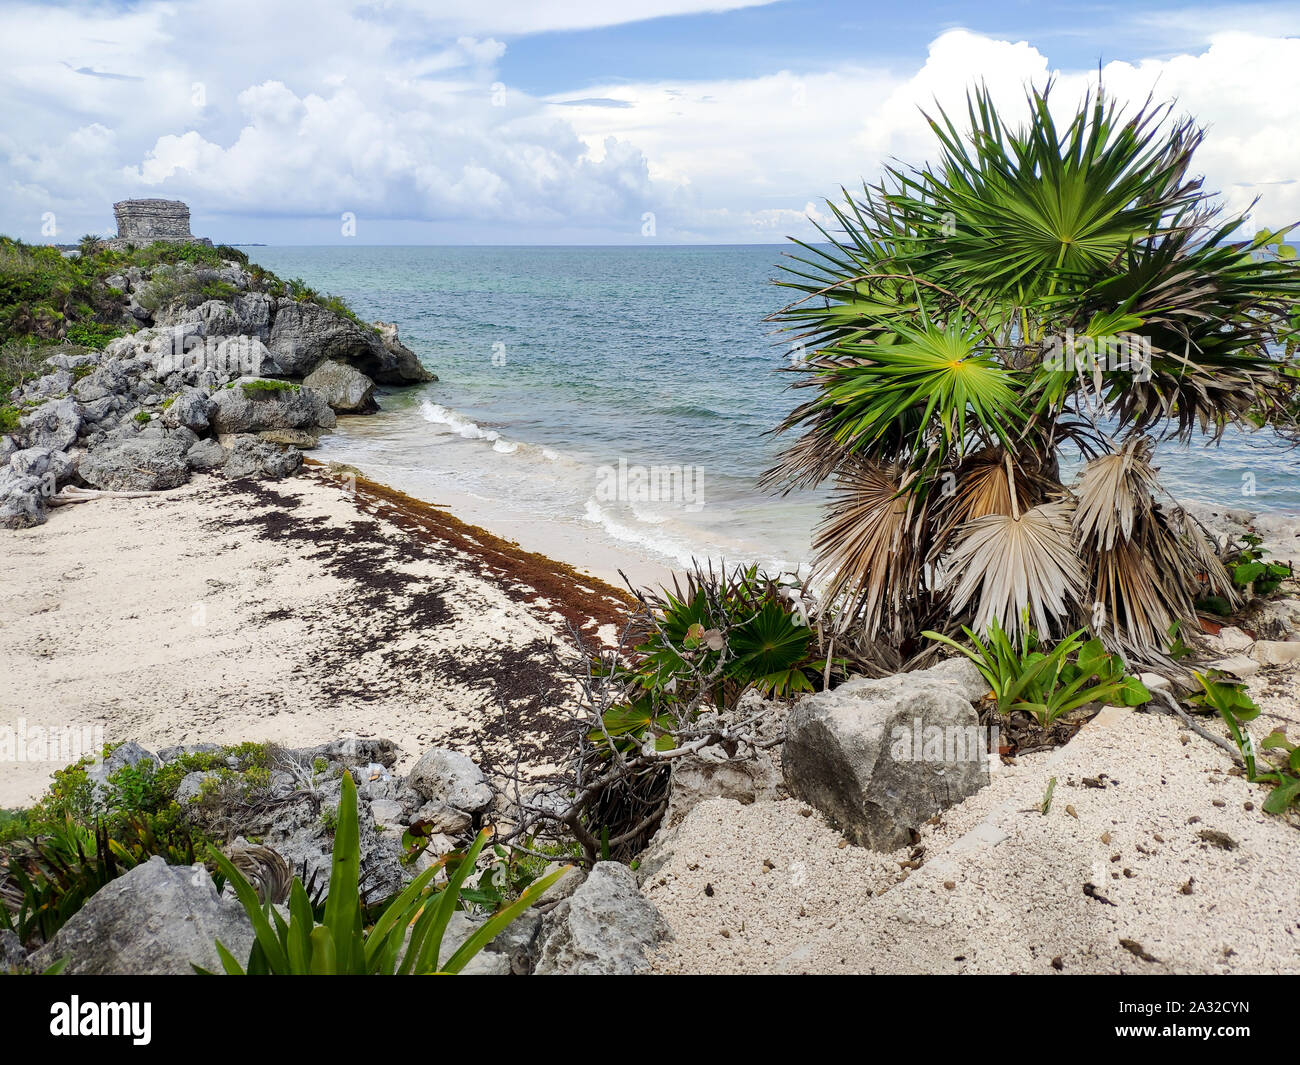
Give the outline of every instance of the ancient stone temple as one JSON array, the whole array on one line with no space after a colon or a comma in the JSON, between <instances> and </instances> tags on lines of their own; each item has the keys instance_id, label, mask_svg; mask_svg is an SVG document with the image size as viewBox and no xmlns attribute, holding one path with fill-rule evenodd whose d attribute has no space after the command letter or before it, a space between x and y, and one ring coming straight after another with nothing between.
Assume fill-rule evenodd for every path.
<instances>
[{"instance_id":1,"label":"ancient stone temple","mask_svg":"<svg viewBox=\"0 0 1300 1065\"><path fill-rule=\"evenodd\" d=\"M159 241L201 242L190 233L190 210L185 202L160 199L121 200L113 205L117 224L117 242L121 244L131 243L140 246ZM205 239L201 243L211 243Z\"/></svg>"}]
</instances>

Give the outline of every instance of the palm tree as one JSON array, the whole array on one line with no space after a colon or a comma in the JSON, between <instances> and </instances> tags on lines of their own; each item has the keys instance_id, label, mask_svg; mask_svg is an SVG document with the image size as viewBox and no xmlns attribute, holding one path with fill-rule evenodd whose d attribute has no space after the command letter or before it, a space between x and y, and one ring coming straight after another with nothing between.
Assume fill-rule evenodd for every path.
<instances>
[{"instance_id":1,"label":"palm tree","mask_svg":"<svg viewBox=\"0 0 1300 1065\"><path fill-rule=\"evenodd\" d=\"M781 284L803 295L773 316L808 355L791 368L813 392L778 428L802 431L763 480L782 490L831 482L834 497L813 545L837 628L894 648L907 647L922 629L997 622L1011 634L1027 623L1044 635L1090 625L1110 648L1138 661L1160 661L1172 622L1195 620L1194 600L1208 589L1232 600L1234 588L1203 531L1161 486L1151 461L1158 440L1220 439L1227 427L1288 423L1297 368L1269 347L1288 338L1286 319L1300 307L1300 272L1280 233L1239 238L1244 216L1225 219L1189 168L1204 131L1149 100L1128 118L1100 91L1088 94L1064 127L1049 111L1050 84L1028 94L1029 121L1017 131L1007 127L984 88L970 94L966 136L943 111L928 121L939 142L939 161L922 169L888 167L879 183L830 206L839 231L821 230L825 244L800 244ZM1087 461L1073 486L1063 485L1059 462L1067 447Z\"/></svg>"}]
</instances>

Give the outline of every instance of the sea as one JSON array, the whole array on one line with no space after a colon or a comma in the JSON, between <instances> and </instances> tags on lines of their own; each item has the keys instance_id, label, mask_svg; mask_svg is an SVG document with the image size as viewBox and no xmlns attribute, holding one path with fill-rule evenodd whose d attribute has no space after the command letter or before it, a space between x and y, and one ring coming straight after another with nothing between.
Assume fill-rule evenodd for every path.
<instances>
[{"instance_id":1,"label":"sea","mask_svg":"<svg viewBox=\"0 0 1300 1065\"><path fill-rule=\"evenodd\" d=\"M774 283L791 248L779 245L575 247L345 246L247 247L250 258L285 278L300 278L319 291L341 297L364 319L397 322L401 338L440 379L411 388L379 389L379 415L342 418L314 457L353 465L372 478L451 509L457 516L607 578L625 566L640 573L682 570L694 561L755 562L771 572L805 569L826 496L821 490L781 495L759 489L758 479L790 440L772 431L809 390L791 390L789 342L765 318L792 297ZM1156 461L1166 485L1178 497L1223 507L1300 512L1300 452L1266 432L1230 432L1218 446L1160 444Z\"/></svg>"}]
</instances>

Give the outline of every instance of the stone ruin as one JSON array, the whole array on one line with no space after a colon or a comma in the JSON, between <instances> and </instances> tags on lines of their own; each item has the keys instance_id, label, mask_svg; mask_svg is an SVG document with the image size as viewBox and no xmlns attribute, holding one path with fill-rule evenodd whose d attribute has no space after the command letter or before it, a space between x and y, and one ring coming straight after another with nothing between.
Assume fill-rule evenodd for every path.
<instances>
[{"instance_id":1,"label":"stone ruin","mask_svg":"<svg viewBox=\"0 0 1300 1065\"><path fill-rule=\"evenodd\" d=\"M123 200L113 205L117 224L117 239L109 243L119 246L132 245L142 246L161 241L212 244L207 238L195 238L190 231L190 210L185 202L161 199Z\"/></svg>"}]
</instances>

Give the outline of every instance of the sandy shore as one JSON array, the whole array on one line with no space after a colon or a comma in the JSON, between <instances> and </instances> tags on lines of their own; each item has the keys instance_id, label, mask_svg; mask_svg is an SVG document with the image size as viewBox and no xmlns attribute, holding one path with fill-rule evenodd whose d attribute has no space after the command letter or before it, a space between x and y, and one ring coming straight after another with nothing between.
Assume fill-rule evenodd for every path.
<instances>
[{"instance_id":1,"label":"sandy shore","mask_svg":"<svg viewBox=\"0 0 1300 1065\"><path fill-rule=\"evenodd\" d=\"M1260 811L1268 789L1245 781L1223 751L1186 730L1169 714L1107 708L1064 747L1021 758L997 772L992 783L924 829L917 845L886 855L851 846L808 805L792 800L747 805L717 798L697 806L647 861L643 889L669 922L676 938L659 953L655 968L660 973L1300 973L1300 835L1295 822ZM1294 718L1296 675L1278 674L1262 704ZM1257 739L1285 720L1269 714L1251 725ZM1049 780L1057 780L1049 812L1040 810Z\"/></svg>"},{"instance_id":2,"label":"sandy shore","mask_svg":"<svg viewBox=\"0 0 1300 1065\"><path fill-rule=\"evenodd\" d=\"M612 633L627 599L613 588L457 520L442 510L362 480L355 489L318 466L307 475L275 483L197 477L185 487L143 499L106 499L59 509L45 526L6 534L0 564L0 726L23 730L102 727L104 743L135 739L151 748L193 742L273 741L302 747L347 734L394 739L411 760L429 745L445 743L498 758L519 746L530 763L545 764L557 753L553 708L569 696L568 678L547 647L572 624L591 636ZM67 760L0 762L0 808L25 804L44 791L50 772Z\"/></svg>"}]
</instances>

